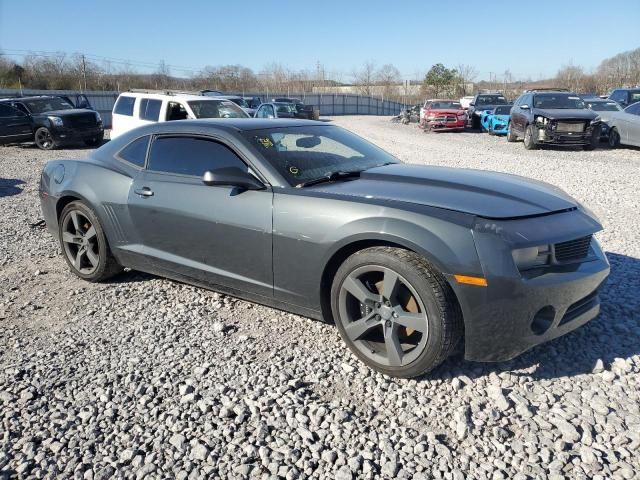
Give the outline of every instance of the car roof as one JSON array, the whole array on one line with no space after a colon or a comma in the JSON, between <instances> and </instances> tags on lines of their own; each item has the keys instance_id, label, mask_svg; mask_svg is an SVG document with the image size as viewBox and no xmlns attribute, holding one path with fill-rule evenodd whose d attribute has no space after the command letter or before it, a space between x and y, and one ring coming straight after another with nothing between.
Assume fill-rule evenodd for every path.
<instances>
[{"instance_id":1,"label":"car roof","mask_svg":"<svg viewBox=\"0 0 640 480\"><path fill-rule=\"evenodd\" d=\"M172 99L183 100L202 100L206 101L217 100L227 100L226 96L213 96L190 94L183 94L179 93L171 94L151 93L133 92L123 92L120 96L128 97L141 98L147 98L163 100L168 99L168 100Z\"/></svg>"},{"instance_id":2,"label":"car roof","mask_svg":"<svg viewBox=\"0 0 640 480\"><path fill-rule=\"evenodd\" d=\"M0 101L25 101L42 99L57 98L61 98L61 96L57 95L32 95L34 96L20 97L12 97L4 98L0 99Z\"/></svg>"}]
</instances>

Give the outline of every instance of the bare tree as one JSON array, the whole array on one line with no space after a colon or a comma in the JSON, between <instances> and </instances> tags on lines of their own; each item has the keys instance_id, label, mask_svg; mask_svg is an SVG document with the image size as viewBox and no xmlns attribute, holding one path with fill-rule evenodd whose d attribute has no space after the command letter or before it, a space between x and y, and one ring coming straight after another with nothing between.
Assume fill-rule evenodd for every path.
<instances>
[{"instance_id":1,"label":"bare tree","mask_svg":"<svg viewBox=\"0 0 640 480\"><path fill-rule=\"evenodd\" d=\"M382 87L382 94L385 98L389 98L393 96L398 96L398 91L397 86L401 80L401 75L398 69L393 64L384 64L375 74L376 83Z\"/></svg>"},{"instance_id":2,"label":"bare tree","mask_svg":"<svg viewBox=\"0 0 640 480\"><path fill-rule=\"evenodd\" d=\"M473 92L473 82L478 74L477 70L474 66L463 64L458 64L455 69L457 73L457 79L459 92L461 96L465 96Z\"/></svg>"},{"instance_id":3,"label":"bare tree","mask_svg":"<svg viewBox=\"0 0 640 480\"><path fill-rule=\"evenodd\" d=\"M376 70L375 64L371 61L366 61L360 69L353 72L354 83L358 92L363 95L372 96L373 92L373 86L375 82Z\"/></svg>"}]
</instances>

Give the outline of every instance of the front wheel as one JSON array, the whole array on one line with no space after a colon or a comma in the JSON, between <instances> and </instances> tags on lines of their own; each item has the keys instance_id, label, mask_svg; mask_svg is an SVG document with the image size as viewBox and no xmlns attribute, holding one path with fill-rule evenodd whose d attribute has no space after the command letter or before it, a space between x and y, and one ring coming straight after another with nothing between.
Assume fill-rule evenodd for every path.
<instances>
[{"instance_id":1,"label":"front wheel","mask_svg":"<svg viewBox=\"0 0 640 480\"><path fill-rule=\"evenodd\" d=\"M507 142L508 142L512 143L517 141L517 136L513 131L513 126L511 122L509 122L507 132Z\"/></svg>"},{"instance_id":2,"label":"front wheel","mask_svg":"<svg viewBox=\"0 0 640 480\"><path fill-rule=\"evenodd\" d=\"M620 145L620 136L617 129L616 128L612 128L609 133L608 143L611 149L612 148L618 148Z\"/></svg>"},{"instance_id":3,"label":"front wheel","mask_svg":"<svg viewBox=\"0 0 640 480\"><path fill-rule=\"evenodd\" d=\"M83 279L92 282L102 281L112 276L120 271L120 267L111 253L104 232L98 219L93 210L80 201L73 201L64 208L59 218L59 238L65 260L74 274Z\"/></svg>"},{"instance_id":4,"label":"front wheel","mask_svg":"<svg viewBox=\"0 0 640 480\"><path fill-rule=\"evenodd\" d=\"M525 130L524 143L525 149L530 150L534 150L538 148L538 144L536 142L534 138L534 129L533 125L528 125Z\"/></svg>"},{"instance_id":5,"label":"front wheel","mask_svg":"<svg viewBox=\"0 0 640 480\"><path fill-rule=\"evenodd\" d=\"M413 252L398 248L386 247L372 247L353 254L339 268L334 279L331 292L332 313L339 331L346 344L359 359L372 368L386 375L405 378L418 376L432 370L449 355L460 339L462 328L462 316L453 292L442 275L431 266L424 258Z\"/></svg>"},{"instance_id":6,"label":"front wheel","mask_svg":"<svg viewBox=\"0 0 640 480\"><path fill-rule=\"evenodd\" d=\"M34 139L37 147L43 150L51 150L56 148L56 143L48 128L44 127L41 127L36 130Z\"/></svg>"}]
</instances>

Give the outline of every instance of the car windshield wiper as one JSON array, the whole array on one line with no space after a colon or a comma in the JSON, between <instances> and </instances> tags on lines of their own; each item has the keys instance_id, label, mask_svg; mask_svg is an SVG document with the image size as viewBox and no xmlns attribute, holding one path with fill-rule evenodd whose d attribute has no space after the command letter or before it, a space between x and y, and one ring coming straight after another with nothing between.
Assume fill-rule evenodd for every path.
<instances>
[{"instance_id":1,"label":"car windshield wiper","mask_svg":"<svg viewBox=\"0 0 640 480\"><path fill-rule=\"evenodd\" d=\"M338 171L332 172L324 176L306 181L300 183L296 185L296 188L300 188L304 187L337 180L340 179L344 179L348 178L359 177L363 170L357 170L353 171Z\"/></svg>"}]
</instances>

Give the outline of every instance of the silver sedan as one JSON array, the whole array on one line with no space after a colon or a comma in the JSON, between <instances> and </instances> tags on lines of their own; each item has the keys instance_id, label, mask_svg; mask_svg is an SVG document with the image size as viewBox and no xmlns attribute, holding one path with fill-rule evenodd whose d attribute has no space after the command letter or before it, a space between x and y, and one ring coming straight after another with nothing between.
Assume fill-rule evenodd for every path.
<instances>
[{"instance_id":1,"label":"silver sedan","mask_svg":"<svg viewBox=\"0 0 640 480\"><path fill-rule=\"evenodd\" d=\"M610 128L609 139L609 145L613 148L623 145L627 145L640 147L640 101L629 106L622 111L612 114L609 123Z\"/></svg>"}]
</instances>

